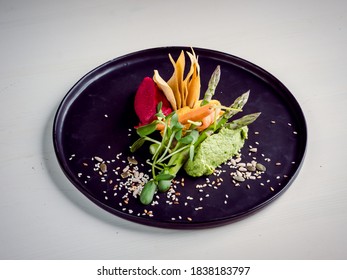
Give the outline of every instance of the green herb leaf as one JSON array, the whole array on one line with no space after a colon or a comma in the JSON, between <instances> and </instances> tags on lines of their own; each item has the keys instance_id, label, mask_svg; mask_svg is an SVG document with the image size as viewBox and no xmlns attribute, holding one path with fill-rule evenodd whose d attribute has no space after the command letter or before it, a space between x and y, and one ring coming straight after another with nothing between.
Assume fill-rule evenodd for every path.
<instances>
[{"instance_id":1,"label":"green herb leaf","mask_svg":"<svg viewBox=\"0 0 347 280\"><path fill-rule=\"evenodd\" d=\"M164 120L165 116L162 112L162 111L159 112L154 115L159 118L158 119L162 120L163 118Z\"/></svg>"},{"instance_id":2,"label":"green herb leaf","mask_svg":"<svg viewBox=\"0 0 347 280\"><path fill-rule=\"evenodd\" d=\"M178 141L181 139L182 135L182 130L178 130L175 135L175 139Z\"/></svg>"},{"instance_id":3,"label":"green herb leaf","mask_svg":"<svg viewBox=\"0 0 347 280\"><path fill-rule=\"evenodd\" d=\"M148 181L150 182L147 182L141 192L140 196L140 200L142 204L147 205L151 203L153 199L155 193L157 189L157 187L156 183L152 180Z\"/></svg>"},{"instance_id":4,"label":"green herb leaf","mask_svg":"<svg viewBox=\"0 0 347 280\"><path fill-rule=\"evenodd\" d=\"M156 179L156 181L166 180L170 180L174 178L174 175L167 173L161 173L157 175L155 179Z\"/></svg>"},{"instance_id":5,"label":"green herb leaf","mask_svg":"<svg viewBox=\"0 0 347 280\"><path fill-rule=\"evenodd\" d=\"M158 190L161 192L167 192L171 186L171 180L162 180L158 182Z\"/></svg>"},{"instance_id":6,"label":"green herb leaf","mask_svg":"<svg viewBox=\"0 0 347 280\"><path fill-rule=\"evenodd\" d=\"M153 121L152 123L142 126L141 125L138 129L137 127L137 134L141 137L147 136L148 135L152 133L156 130L156 128L158 121Z\"/></svg>"},{"instance_id":7,"label":"green herb leaf","mask_svg":"<svg viewBox=\"0 0 347 280\"><path fill-rule=\"evenodd\" d=\"M190 134L191 135L193 139L192 143L195 143L199 137L200 134L199 133L197 130L192 130Z\"/></svg>"},{"instance_id":8,"label":"green herb leaf","mask_svg":"<svg viewBox=\"0 0 347 280\"><path fill-rule=\"evenodd\" d=\"M192 143L194 139L194 138L193 136L189 134L190 135L186 135L185 137L179 139L179 142L183 144L187 144L187 145Z\"/></svg>"},{"instance_id":9,"label":"green herb leaf","mask_svg":"<svg viewBox=\"0 0 347 280\"><path fill-rule=\"evenodd\" d=\"M174 128L178 123L178 115L176 112L171 116L170 121L169 127L172 128Z\"/></svg>"},{"instance_id":10,"label":"green herb leaf","mask_svg":"<svg viewBox=\"0 0 347 280\"><path fill-rule=\"evenodd\" d=\"M161 111L162 107L162 102L161 101L157 104L157 108L156 108L158 113Z\"/></svg>"},{"instance_id":11,"label":"green herb leaf","mask_svg":"<svg viewBox=\"0 0 347 280\"><path fill-rule=\"evenodd\" d=\"M130 148L130 151L133 152L134 152L142 146L146 140L145 137L140 137L142 138L137 139L132 145Z\"/></svg>"},{"instance_id":12,"label":"green herb leaf","mask_svg":"<svg viewBox=\"0 0 347 280\"><path fill-rule=\"evenodd\" d=\"M157 151L160 146L160 144L156 143L154 143L150 145L149 150L152 155L154 155Z\"/></svg>"}]
</instances>

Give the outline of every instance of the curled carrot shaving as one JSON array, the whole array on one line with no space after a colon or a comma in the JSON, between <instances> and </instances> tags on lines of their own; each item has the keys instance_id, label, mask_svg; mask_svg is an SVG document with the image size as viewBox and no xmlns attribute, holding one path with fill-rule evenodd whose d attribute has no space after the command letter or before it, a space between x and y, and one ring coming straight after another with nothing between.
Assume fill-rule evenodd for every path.
<instances>
[{"instance_id":1,"label":"curled carrot shaving","mask_svg":"<svg viewBox=\"0 0 347 280\"><path fill-rule=\"evenodd\" d=\"M213 123L217 115L218 117L221 111L220 108L216 107L218 101L212 101L207 104L202 106L197 106L193 108L192 109L188 107L184 107L176 111L178 115L178 121L182 124L184 125L189 124L189 121L196 122L202 122L202 126L197 130L202 130L206 128L211 124ZM164 125L162 124L158 124L157 126L157 130L162 130L164 129Z\"/></svg>"},{"instance_id":2,"label":"curled carrot shaving","mask_svg":"<svg viewBox=\"0 0 347 280\"><path fill-rule=\"evenodd\" d=\"M197 127L198 132L199 131L202 131L206 129L208 127L213 123L215 122L216 118L217 118L223 114L223 113L220 108L216 108L215 111L210 114L206 117L201 120L202 124L201 126Z\"/></svg>"}]
</instances>

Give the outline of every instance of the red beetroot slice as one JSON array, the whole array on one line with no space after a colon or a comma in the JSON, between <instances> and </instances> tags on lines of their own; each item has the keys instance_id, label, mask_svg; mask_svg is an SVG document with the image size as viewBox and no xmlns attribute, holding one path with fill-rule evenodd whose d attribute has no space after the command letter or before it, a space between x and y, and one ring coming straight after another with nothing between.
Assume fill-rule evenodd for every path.
<instances>
[{"instance_id":1,"label":"red beetroot slice","mask_svg":"<svg viewBox=\"0 0 347 280\"><path fill-rule=\"evenodd\" d=\"M153 79L149 77L145 77L139 86L136 93L134 102L134 106L135 112L139 118L140 122L139 126L145 125L151 123L155 119L156 109L159 102L162 102L162 111L165 116L172 112L172 108L171 108L170 104L165 96L157 86L153 80Z\"/></svg>"}]
</instances>

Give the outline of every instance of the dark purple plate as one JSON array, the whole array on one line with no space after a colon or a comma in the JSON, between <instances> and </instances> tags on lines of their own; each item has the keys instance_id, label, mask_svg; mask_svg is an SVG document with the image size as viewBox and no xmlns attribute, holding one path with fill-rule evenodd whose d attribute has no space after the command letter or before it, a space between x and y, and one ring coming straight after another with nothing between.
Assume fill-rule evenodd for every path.
<instances>
[{"instance_id":1,"label":"dark purple plate","mask_svg":"<svg viewBox=\"0 0 347 280\"><path fill-rule=\"evenodd\" d=\"M221 52L194 47L201 69L202 93L206 90L207 84L211 74L217 65L221 66L222 74L215 96L225 105L230 105L236 97L250 89L250 97L243 111L236 116L257 112L262 113L255 123L249 125L249 137L242 151L241 162L246 164L254 160L264 165L268 169L259 177L253 177L253 173L248 175L249 179L238 184L233 181L231 173L237 170L229 163L217 169L215 174L208 177L191 178L182 171L178 175L173 192L157 194L154 205L146 206L141 204L129 177L122 178L123 169L130 165L127 175L138 177L139 173L148 174L149 167L146 163L149 154L144 146L133 155L128 148L138 137L133 127L139 123L133 109L134 95L144 76L153 76L153 70L157 69L166 80L172 73L172 66L168 57L169 52L176 60L181 50L191 50L185 47L162 47L132 53L112 60L98 67L87 74L76 83L64 98L55 116L53 132L54 146L59 163L68 179L85 195L92 201L104 209L120 217L146 225L171 228L201 228L225 224L255 212L275 199L289 187L298 173L305 155L307 136L306 122L302 110L294 97L281 82L265 70L243 59ZM129 164L128 157L134 156L138 162ZM249 147L257 149L251 152Z\"/></svg>"}]
</instances>

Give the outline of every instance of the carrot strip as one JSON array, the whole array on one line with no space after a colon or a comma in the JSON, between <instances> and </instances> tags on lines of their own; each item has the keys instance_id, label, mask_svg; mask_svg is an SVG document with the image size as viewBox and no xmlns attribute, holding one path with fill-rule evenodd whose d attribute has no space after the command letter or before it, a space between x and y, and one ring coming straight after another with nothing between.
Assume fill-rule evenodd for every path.
<instances>
[{"instance_id":1,"label":"carrot strip","mask_svg":"<svg viewBox=\"0 0 347 280\"><path fill-rule=\"evenodd\" d=\"M184 110L182 114L179 113L179 109L177 112L178 112L178 121L183 125L187 124L189 120L192 121L200 121L212 114L214 117L214 113L215 109L213 105L214 104L209 103L200 107L195 107L192 109L187 110L189 111ZM157 124L156 130L162 130L164 129L164 125L162 124Z\"/></svg>"},{"instance_id":2,"label":"carrot strip","mask_svg":"<svg viewBox=\"0 0 347 280\"><path fill-rule=\"evenodd\" d=\"M213 112L206 117L201 120L202 124L201 126L197 127L198 132L199 131L202 131L206 129L208 127L215 121L217 115L217 117L218 117L224 114L223 113L220 108L216 108L215 112Z\"/></svg>"},{"instance_id":3,"label":"carrot strip","mask_svg":"<svg viewBox=\"0 0 347 280\"><path fill-rule=\"evenodd\" d=\"M196 107L189 111L183 114L178 116L178 119L180 123L185 124L189 121L187 120L194 121L199 121L206 117L213 112L214 112L214 108L213 108L212 104L207 104L205 105L200 107Z\"/></svg>"}]
</instances>

